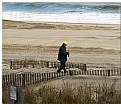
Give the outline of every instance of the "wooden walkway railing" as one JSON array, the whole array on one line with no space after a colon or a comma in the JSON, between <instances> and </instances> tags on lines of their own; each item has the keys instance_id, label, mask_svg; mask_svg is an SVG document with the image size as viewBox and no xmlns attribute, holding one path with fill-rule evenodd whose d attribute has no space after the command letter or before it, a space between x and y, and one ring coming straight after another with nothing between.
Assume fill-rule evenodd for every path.
<instances>
[{"instance_id":1,"label":"wooden walkway railing","mask_svg":"<svg viewBox=\"0 0 121 104\"><path fill-rule=\"evenodd\" d=\"M119 68L113 68L115 69L101 70L86 70L88 71L80 70L70 70L66 72L68 73L62 73L64 72L58 73L54 72L48 73L32 73L16 74L6 75L2 75L2 85L5 86L8 84L19 86L25 87L26 86L34 85L42 82L54 79L64 76L69 75L88 75L103 76L121 76L121 69Z\"/></svg>"}]
</instances>

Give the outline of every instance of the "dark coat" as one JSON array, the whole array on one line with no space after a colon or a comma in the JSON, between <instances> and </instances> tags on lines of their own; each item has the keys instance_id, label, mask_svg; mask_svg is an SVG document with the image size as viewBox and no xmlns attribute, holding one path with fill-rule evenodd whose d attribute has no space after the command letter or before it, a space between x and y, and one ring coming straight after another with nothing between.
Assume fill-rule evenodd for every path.
<instances>
[{"instance_id":1,"label":"dark coat","mask_svg":"<svg viewBox=\"0 0 121 104\"><path fill-rule=\"evenodd\" d=\"M62 61L67 61L67 55L66 48L63 44L59 49L58 58L57 60Z\"/></svg>"}]
</instances>

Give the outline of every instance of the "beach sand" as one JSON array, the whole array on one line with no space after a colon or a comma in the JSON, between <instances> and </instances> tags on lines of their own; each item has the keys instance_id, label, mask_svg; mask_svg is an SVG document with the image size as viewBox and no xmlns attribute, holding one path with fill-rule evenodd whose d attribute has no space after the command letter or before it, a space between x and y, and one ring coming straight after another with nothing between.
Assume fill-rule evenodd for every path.
<instances>
[{"instance_id":1,"label":"beach sand","mask_svg":"<svg viewBox=\"0 0 121 104\"><path fill-rule=\"evenodd\" d=\"M33 22L25 22L9 21L5 21L4 19L3 24L3 45L5 44L10 45L14 44L23 45L37 45L42 46L40 45L47 46L60 46L64 40L68 41L68 47L79 47L86 48L84 47L97 48L112 49L116 50L120 50L120 25L114 25L94 24L90 24L64 23L55 23L49 22L51 23L41 22L37 22L39 23ZM59 28L62 27L64 28Z\"/></svg>"},{"instance_id":2,"label":"beach sand","mask_svg":"<svg viewBox=\"0 0 121 104\"><path fill-rule=\"evenodd\" d=\"M116 67L120 67L120 38L121 40L120 33L120 25L106 24L91 24L71 23L50 22L40 22L42 21L35 22L31 21L31 22L26 21L22 22L23 21L17 21L3 20L2 41L2 51L3 59L28 59L41 60L56 61L57 59L58 49L60 45L61 45L63 41L67 41L68 43L67 49L70 53L70 57L68 59L69 62L74 62L85 63L88 65L94 65L92 66L98 65L107 66L105 65Z\"/></svg>"},{"instance_id":3,"label":"beach sand","mask_svg":"<svg viewBox=\"0 0 121 104\"><path fill-rule=\"evenodd\" d=\"M68 59L69 62L74 62L85 63L89 66L103 66L116 67L120 67L120 25L106 24L88 24L74 23L44 22L39 21L35 22L23 21L24 22L18 21L3 20L2 29L2 49L3 60L6 59L27 59L40 60L57 61L58 48L62 43L63 41L67 41L68 43L67 49L70 53L70 57Z\"/></svg>"},{"instance_id":4,"label":"beach sand","mask_svg":"<svg viewBox=\"0 0 121 104\"><path fill-rule=\"evenodd\" d=\"M70 57L68 58L68 62L80 63L84 63L88 66L87 70L109 69L115 67L120 67L120 38L121 40L120 33L120 27L119 25L105 24L80 24L74 23L44 22L39 21L37 22L32 22L24 21L26 22L17 21L13 21L3 20L2 39L2 58L3 62L2 66L3 72L2 70L3 75L6 74L15 74L26 73L31 72L29 73L56 72L57 70L58 69L46 68L23 68L15 70L10 70L10 64L5 60L10 60L14 59L21 60L40 60L53 61L57 61L57 57L59 46L63 43L61 42L66 41L68 42L67 49L70 53ZM66 77L54 80L44 83L45 84L57 86L62 86L64 82L68 82L73 83L74 86L84 82L86 81L90 83L101 84L104 82L110 84L115 83L119 88L120 84L120 78L114 77L107 78L103 77L89 76L66 76ZM37 89L44 84L40 84L35 86L32 86L32 88ZM78 69L67 69L70 70L80 70ZM117 82L114 81L116 80Z\"/></svg>"}]
</instances>

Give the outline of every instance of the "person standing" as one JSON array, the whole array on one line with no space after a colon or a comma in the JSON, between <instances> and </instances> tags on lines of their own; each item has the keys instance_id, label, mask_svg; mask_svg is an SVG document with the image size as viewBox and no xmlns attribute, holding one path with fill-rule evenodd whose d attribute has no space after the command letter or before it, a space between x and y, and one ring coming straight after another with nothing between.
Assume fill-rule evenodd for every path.
<instances>
[{"instance_id":1,"label":"person standing","mask_svg":"<svg viewBox=\"0 0 121 104\"><path fill-rule=\"evenodd\" d=\"M58 59L60 62L60 67L57 71L57 72L61 72L62 68L64 71L65 74L66 72L65 64L67 60L67 55L69 58L69 52L66 52L67 41L64 41L62 45L59 49L57 61Z\"/></svg>"}]
</instances>

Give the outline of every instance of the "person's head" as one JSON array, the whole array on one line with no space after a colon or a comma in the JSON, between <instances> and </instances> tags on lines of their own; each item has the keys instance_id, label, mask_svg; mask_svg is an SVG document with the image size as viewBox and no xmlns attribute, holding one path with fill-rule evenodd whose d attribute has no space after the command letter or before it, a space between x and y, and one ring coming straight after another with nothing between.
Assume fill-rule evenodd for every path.
<instances>
[{"instance_id":1,"label":"person's head","mask_svg":"<svg viewBox=\"0 0 121 104\"><path fill-rule=\"evenodd\" d=\"M67 41L64 41L63 44L63 46L67 46Z\"/></svg>"}]
</instances>

